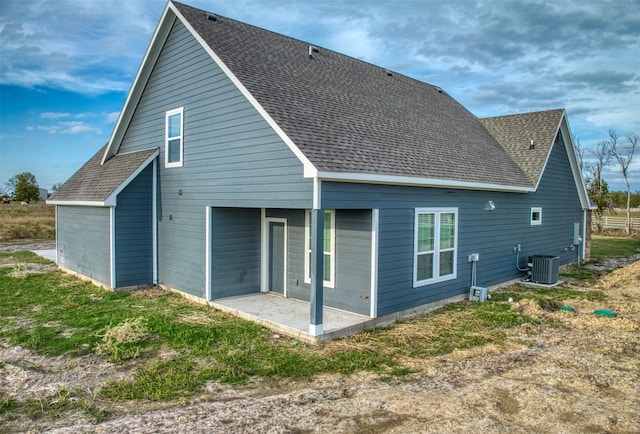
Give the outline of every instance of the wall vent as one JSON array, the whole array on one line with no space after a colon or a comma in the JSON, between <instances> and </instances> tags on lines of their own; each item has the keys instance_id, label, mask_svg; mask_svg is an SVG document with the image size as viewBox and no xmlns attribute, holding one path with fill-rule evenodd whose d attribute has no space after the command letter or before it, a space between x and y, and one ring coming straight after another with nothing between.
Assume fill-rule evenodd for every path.
<instances>
[{"instance_id":1,"label":"wall vent","mask_svg":"<svg viewBox=\"0 0 640 434\"><path fill-rule=\"evenodd\" d=\"M532 268L531 281L536 283L549 284L554 284L558 282L559 270L559 262L560 258L559 256L543 255L534 255L532 258Z\"/></svg>"}]
</instances>

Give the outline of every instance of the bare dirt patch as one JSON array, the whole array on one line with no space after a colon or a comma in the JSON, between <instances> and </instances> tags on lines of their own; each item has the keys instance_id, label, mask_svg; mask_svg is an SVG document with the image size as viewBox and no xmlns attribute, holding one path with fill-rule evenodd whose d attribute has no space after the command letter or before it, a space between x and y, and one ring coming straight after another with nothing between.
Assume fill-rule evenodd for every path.
<instances>
[{"instance_id":1,"label":"bare dirt patch","mask_svg":"<svg viewBox=\"0 0 640 434\"><path fill-rule=\"evenodd\" d=\"M98 424L81 412L67 412L58 417L45 417L33 420L25 416L0 421L10 431L85 432L250 432L283 433L342 432L359 433L394 432L513 432L518 433L541 432L581 433L590 432L633 433L640 431L640 261L603 277L595 286L608 295L604 301L566 300L574 312L541 308L538 302L524 300L511 306L542 322L510 329L508 343L503 346L491 345L441 356L404 362L416 373L390 379L367 373L349 376L325 375L303 380L257 380L241 388L209 383L199 397L190 400L160 403L140 402L96 402L109 416ZM6 396L21 399L58 390L62 387L95 389L109 381L133 377L132 368L109 363L93 354L74 359L39 356L29 351L0 345L0 391ZM598 309L615 310L616 317L597 317L593 312ZM203 318L184 318L195 323Z\"/></svg>"}]
</instances>

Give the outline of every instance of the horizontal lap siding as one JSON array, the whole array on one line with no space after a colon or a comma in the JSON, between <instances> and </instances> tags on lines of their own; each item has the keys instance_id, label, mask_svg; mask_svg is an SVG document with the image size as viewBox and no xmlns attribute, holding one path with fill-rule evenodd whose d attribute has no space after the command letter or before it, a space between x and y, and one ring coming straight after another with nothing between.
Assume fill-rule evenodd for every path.
<instances>
[{"instance_id":1,"label":"horizontal lap siding","mask_svg":"<svg viewBox=\"0 0 640 434\"><path fill-rule=\"evenodd\" d=\"M212 293L212 299L260 292L260 272L261 244L260 227L261 213L259 209L234 209L214 208L212 212L212 251L211 255Z\"/></svg>"},{"instance_id":2,"label":"horizontal lap siding","mask_svg":"<svg viewBox=\"0 0 640 434\"><path fill-rule=\"evenodd\" d=\"M118 195L116 210L116 240L115 244L116 258L116 287L150 284L153 284L153 262L152 213L152 182L153 168L151 163Z\"/></svg>"},{"instance_id":3,"label":"horizontal lap siding","mask_svg":"<svg viewBox=\"0 0 640 434\"><path fill-rule=\"evenodd\" d=\"M160 148L158 190L158 277L161 284L204 298L205 278L205 225L206 207L264 208L269 207L310 208L312 195L312 182L303 178L303 166L287 146L198 43L181 23L176 22L159 57L126 133L119 152L127 152L155 147ZM184 106L184 167L164 168L165 111ZM218 282L225 281L229 276L222 275Z\"/></svg>"},{"instance_id":4,"label":"horizontal lap siding","mask_svg":"<svg viewBox=\"0 0 640 434\"><path fill-rule=\"evenodd\" d=\"M110 208L106 207L57 206L57 236L58 240L57 253L60 266L73 271L111 287L110 254Z\"/></svg>"},{"instance_id":5,"label":"horizontal lap siding","mask_svg":"<svg viewBox=\"0 0 640 434\"><path fill-rule=\"evenodd\" d=\"M522 276L516 267L516 255L512 248L517 244L522 244L521 265L525 264L527 256L540 254L560 256L562 264L577 260L577 250L571 250L574 221L581 224L583 216L563 141L554 145L544 174L537 192L528 194L429 188L322 182L322 199L324 208L379 208L378 259L378 316L468 292L471 281L471 264L466 261L470 253L480 253L480 260L477 264L477 285L490 286ZM415 207L458 207L458 257L457 278L450 281L413 288L414 235ZM543 207L543 225L530 226L530 207ZM493 212L486 210L488 200L494 201L496 208Z\"/></svg>"},{"instance_id":6,"label":"horizontal lap siding","mask_svg":"<svg viewBox=\"0 0 640 434\"><path fill-rule=\"evenodd\" d=\"M342 210L336 210L336 265L335 288L325 287L323 298L324 305L367 315L370 313L371 259L371 210ZM287 218L287 297L309 301L310 285L304 282L305 266L305 210L267 209L266 217Z\"/></svg>"}]
</instances>

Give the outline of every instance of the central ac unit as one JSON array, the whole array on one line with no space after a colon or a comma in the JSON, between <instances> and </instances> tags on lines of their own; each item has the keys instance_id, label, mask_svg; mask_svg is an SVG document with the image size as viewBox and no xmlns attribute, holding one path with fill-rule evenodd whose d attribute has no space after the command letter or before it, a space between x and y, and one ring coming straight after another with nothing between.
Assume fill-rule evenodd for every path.
<instances>
[{"instance_id":1,"label":"central ac unit","mask_svg":"<svg viewBox=\"0 0 640 434\"><path fill-rule=\"evenodd\" d=\"M531 281L536 283L549 284L554 284L558 282L560 256L542 255L533 255L532 260Z\"/></svg>"}]
</instances>

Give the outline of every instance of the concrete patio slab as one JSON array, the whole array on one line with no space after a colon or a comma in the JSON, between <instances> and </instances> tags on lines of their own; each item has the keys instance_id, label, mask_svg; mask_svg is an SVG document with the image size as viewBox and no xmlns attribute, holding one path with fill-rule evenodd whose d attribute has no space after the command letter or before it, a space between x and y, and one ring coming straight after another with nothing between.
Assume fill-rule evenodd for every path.
<instances>
[{"instance_id":1,"label":"concrete patio slab","mask_svg":"<svg viewBox=\"0 0 640 434\"><path fill-rule=\"evenodd\" d=\"M240 296L230 297L208 302L211 306L234 315L263 325L277 332L311 343L316 344L356 334L364 330L390 325L398 320L426 313L453 302L457 302L466 299L466 294L457 295L445 299L375 318L344 311L324 306L323 311L323 334L318 336L310 335L309 330L310 306L308 302L284 297L271 293L256 293Z\"/></svg>"},{"instance_id":2,"label":"concrete patio slab","mask_svg":"<svg viewBox=\"0 0 640 434\"><path fill-rule=\"evenodd\" d=\"M239 317L259 323L287 335L297 337L308 342L317 343L354 334L364 329L373 318L328 307L323 307L323 321L324 333L320 336L312 336L309 331L310 306L308 302L287 298L271 293L256 293L240 296L230 297L216 300L210 303L217 309L231 313Z\"/></svg>"},{"instance_id":3,"label":"concrete patio slab","mask_svg":"<svg viewBox=\"0 0 640 434\"><path fill-rule=\"evenodd\" d=\"M54 249L49 249L45 250L33 250L31 251L40 256L53 261L57 263L57 251Z\"/></svg>"}]
</instances>

